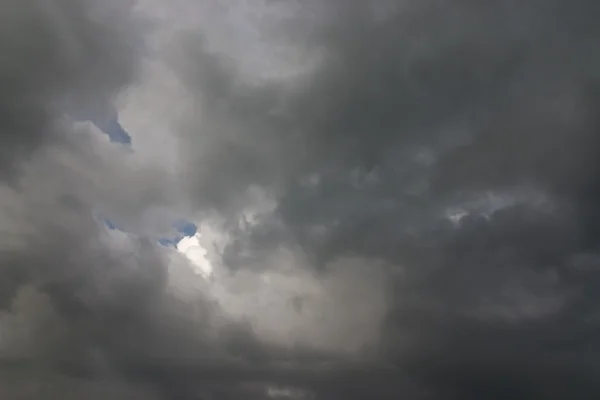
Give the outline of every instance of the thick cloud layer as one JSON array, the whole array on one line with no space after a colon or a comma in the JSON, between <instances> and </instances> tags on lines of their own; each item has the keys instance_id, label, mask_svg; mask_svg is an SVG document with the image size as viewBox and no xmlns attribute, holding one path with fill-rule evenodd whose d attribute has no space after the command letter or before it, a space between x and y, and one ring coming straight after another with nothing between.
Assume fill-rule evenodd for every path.
<instances>
[{"instance_id":1,"label":"thick cloud layer","mask_svg":"<svg viewBox=\"0 0 600 400\"><path fill-rule=\"evenodd\" d=\"M73 0L43 1L13 1L1 11L0 120L1 139L0 240L0 394L7 398L272 399L497 399L597 398L600 392L598 276L599 248L597 118L600 53L599 5L589 0L519 1L406 1L206 2L138 3ZM71 123L72 117L100 122L117 107L132 138L132 153L111 143L88 123ZM155 243L172 222L185 217L198 225L198 233L179 244L180 252ZM107 216L126 231L107 229L99 215Z\"/></svg>"}]
</instances>

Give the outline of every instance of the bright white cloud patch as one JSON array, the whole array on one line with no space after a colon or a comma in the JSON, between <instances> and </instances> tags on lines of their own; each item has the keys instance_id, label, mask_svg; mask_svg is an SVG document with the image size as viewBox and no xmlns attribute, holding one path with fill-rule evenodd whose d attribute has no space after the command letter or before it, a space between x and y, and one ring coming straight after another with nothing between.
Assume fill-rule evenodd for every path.
<instances>
[{"instance_id":1,"label":"bright white cloud patch","mask_svg":"<svg viewBox=\"0 0 600 400\"><path fill-rule=\"evenodd\" d=\"M177 246L177 250L186 256L193 266L196 272L206 278L212 275L213 268L210 262L207 258L207 250L200 245L199 234L197 234L191 237L185 237L178 242Z\"/></svg>"}]
</instances>

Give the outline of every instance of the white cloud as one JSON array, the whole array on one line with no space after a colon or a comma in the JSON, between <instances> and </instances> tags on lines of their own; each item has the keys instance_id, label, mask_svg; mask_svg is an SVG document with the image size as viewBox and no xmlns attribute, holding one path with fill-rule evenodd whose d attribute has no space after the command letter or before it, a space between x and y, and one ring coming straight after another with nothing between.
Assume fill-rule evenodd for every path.
<instances>
[{"instance_id":1,"label":"white cloud","mask_svg":"<svg viewBox=\"0 0 600 400\"><path fill-rule=\"evenodd\" d=\"M208 251L200 245L199 234L197 234L191 237L185 237L178 242L177 246L177 250L185 255L191 262L196 272L206 278L210 277L213 271L213 267L208 259L206 257Z\"/></svg>"}]
</instances>

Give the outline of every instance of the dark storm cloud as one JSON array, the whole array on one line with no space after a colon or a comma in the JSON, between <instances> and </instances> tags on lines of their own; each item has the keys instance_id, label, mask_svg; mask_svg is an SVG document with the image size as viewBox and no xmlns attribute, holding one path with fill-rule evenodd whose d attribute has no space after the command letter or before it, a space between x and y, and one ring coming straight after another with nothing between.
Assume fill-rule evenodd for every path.
<instances>
[{"instance_id":1,"label":"dark storm cloud","mask_svg":"<svg viewBox=\"0 0 600 400\"><path fill-rule=\"evenodd\" d=\"M9 1L0 12L1 27L0 40L0 139L2 143L0 154L0 169L3 179L8 179L17 186L22 163L32 157L39 148L65 139L65 134L68 129L60 120L70 108L95 106L103 107L120 88L132 81L138 57L133 47L133 32L142 26L132 16L132 9L124 3L101 3L89 1L43 1ZM0 294L3 303L9 301L14 289L13 282L22 282L26 273L11 264L23 264L19 254L14 261L2 261L3 285L7 290ZM10 214L13 205L20 194L6 189L3 200L5 213ZM51 234L47 237L57 241L44 244L45 250L60 253L59 248L52 249L54 245L67 245L68 241L61 243L61 236ZM5 222L4 230L16 229L13 225ZM33 206L28 199L23 199L21 204ZM19 216L13 215L14 220L18 220ZM46 197L56 193L46 193ZM78 235L68 231L73 236Z\"/></svg>"},{"instance_id":2,"label":"dark storm cloud","mask_svg":"<svg viewBox=\"0 0 600 400\"><path fill-rule=\"evenodd\" d=\"M216 276L215 289L231 292L211 299L208 281L176 265L184 260L143 238L101 228L92 217L97 198L116 205L126 219L148 205L146 200L172 188L132 169L119 171L119 158L82 132L65 134L59 120L61 112L109 114L109 98L135 81L137 57L130 44L138 30L127 5L76 0L51 2L15 1L2 9L0 116L1 141L0 167L14 179L0 193L2 330L2 376L17 377L0 383L0 392L30 398L112 398L171 399L216 398L365 399L596 398L599 392L598 285L597 140L599 5L591 1L318 1L299 4L294 16L268 29L272 39L306 52L307 70L284 81L252 82L238 65L193 32L172 45L174 66L195 99L192 118L181 121L185 184L198 208L220 212L232 237L223 259L238 274ZM277 206L262 208L240 227L238 215L254 204L257 191ZM240 318L223 317L225 307ZM26 391L34 379L39 388Z\"/></svg>"},{"instance_id":3,"label":"dark storm cloud","mask_svg":"<svg viewBox=\"0 0 600 400\"><path fill-rule=\"evenodd\" d=\"M107 168L100 155L85 147L99 144L84 136L90 132L77 131L64 122L64 115L91 112L101 116L118 91L134 82L140 47L136 37L144 28L134 15L131 3L69 0L47 1L8 1L0 10L0 170L5 183L0 190L1 226L0 266L2 281L0 288L2 337L0 341L2 369L0 391L5 398L151 398L122 381L112 385L100 385L71 379L60 372L67 366L76 371L90 369L102 375L109 370L114 371L117 354L135 354L136 348L128 342L132 332L139 331L155 317L152 312L165 293L166 270L164 257L147 241L125 238L125 251L119 249L92 217L94 209L85 175L95 168ZM150 333L147 342L136 341L138 348L150 347ZM10 366L25 365L21 371Z\"/></svg>"},{"instance_id":4,"label":"dark storm cloud","mask_svg":"<svg viewBox=\"0 0 600 400\"><path fill-rule=\"evenodd\" d=\"M2 57L0 68L1 83L0 118L0 131L2 136L1 167L5 173L14 168L16 162L29 155L32 150L46 142L54 140L60 135L55 124L62 113L70 111L76 114L86 113L90 107L98 110L97 115L110 107L109 102L119 89L132 81L140 47L133 33L144 27L132 15L131 2L104 2L69 0L40 1L34 0L10 1L5 5L0 13L1 26L0 53Z\"/></svg>"},{"instance_id":5,"label":"dark storm cloud","mask_svg":"<svg viewBox=\"0 0 600 400\"><path fill-rule=\"evenodd\" d=\"M278 200L277 211L238 237L229 250L250 249L253 255L282 243L297 243L321 265L344 254L386 260L398 267L397 289L385 331L386 360L397 365L436 398L593 398L598 392L597 328L598 234L597 192L599 51L598 3L590 1L456 1L352 2L306 2L275 38L300 47L319 64L304 75L281 82L262 85L246 82L226 57L188 41L192 56L179 65L190 88L196 89L203 116L188 123L185 142L193 165L202 172L189 176L200 204L229 212L241 204L248 187L259 185ZM364 398L380 398L375 390Z\"/></svg>"},{"instance_id":6,"label":"dark storm cloud","mask_svg":"<svg viewBox=\"0 0 600 400\"><path fill-rule=\"evenodd\" d=\"M230 60L209 51L201 40L188 40L193 62L183 67L191 88L198 89L203 107L202 126L191 126L197 141L220 154L206 155L202 161L228 179L208 178L206 196L227 195L227 190L254 183L279 183L312 172L347 173L347 169L388 166L407 156L400 146L417 145L432 147L461 146L457 151L443 151L440 170L435 177L438 186L469 188L482 179L483 188L538 179L543 185L590 173L579 172L594 144L592 135L594 96L598 59L595 50L594 4L587 2L502 2L399 2L384 16L376 18L377 3L340 3L332 1L314 5L313 13L325 15L298 27L292 36L304 39L307 55L319 58L321 66L312 74L284 84L258 85L245 83ZM460 140L447 137L462 129ZM302 28L312 32L302 35Z\"/></svg>"}]
</instances>

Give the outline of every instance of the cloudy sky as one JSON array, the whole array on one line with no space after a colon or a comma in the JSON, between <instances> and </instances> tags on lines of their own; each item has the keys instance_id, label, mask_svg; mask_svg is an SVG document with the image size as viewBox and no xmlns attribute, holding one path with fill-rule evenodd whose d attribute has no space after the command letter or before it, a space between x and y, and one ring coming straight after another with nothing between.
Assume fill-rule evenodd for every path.
<instances>
[{"instance_id":1,"label":"cloudy sky","mask_svg":"<svg viewBox=\"0 0 600 400\"><path fill-rule=\"evenodd\" d=\"M595 399L600 397L600 189L600 2L589 0L227 0L9 0L0 11L0 399L279 400L367 400Z\"/></svg>"}]
</instances>

